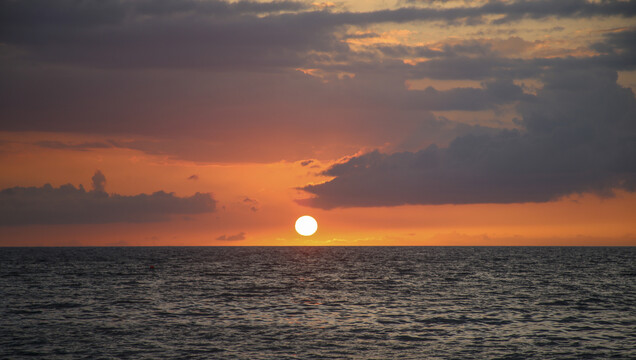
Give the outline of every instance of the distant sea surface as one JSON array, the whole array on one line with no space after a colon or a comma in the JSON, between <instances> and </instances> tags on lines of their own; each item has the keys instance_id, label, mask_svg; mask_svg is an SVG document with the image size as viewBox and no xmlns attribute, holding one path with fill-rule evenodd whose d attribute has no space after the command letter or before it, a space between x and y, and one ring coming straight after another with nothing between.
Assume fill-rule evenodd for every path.
<instances>
[{"instance_id":1,"label":"distant sea surface","mask_svg":"<svg viewBox=\"0 0 636 360\"><path fill-rule=\"evenodd\" d=\"M86 359L395 359L636 359L636 248L504 247L195 247L123 248L0 248L0 358Z\"/></svg>"}]
</instances>

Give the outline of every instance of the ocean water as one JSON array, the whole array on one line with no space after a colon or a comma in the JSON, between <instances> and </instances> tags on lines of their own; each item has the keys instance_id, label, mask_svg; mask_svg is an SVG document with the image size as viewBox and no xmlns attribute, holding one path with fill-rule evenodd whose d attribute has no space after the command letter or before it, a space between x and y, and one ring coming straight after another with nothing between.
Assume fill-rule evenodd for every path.
<instances>
[{"instance_id":1,"label":"ocean water","mask_svg":"<svg viewBox=\"0 0 636 360\"><path fill-rule=\"evenodd\" d=\"M486 247L168 247L164 248L0 248L0 358L86 359L183 359L613 359L636 359L636 248Z\"/></svg>"}]
</instances>

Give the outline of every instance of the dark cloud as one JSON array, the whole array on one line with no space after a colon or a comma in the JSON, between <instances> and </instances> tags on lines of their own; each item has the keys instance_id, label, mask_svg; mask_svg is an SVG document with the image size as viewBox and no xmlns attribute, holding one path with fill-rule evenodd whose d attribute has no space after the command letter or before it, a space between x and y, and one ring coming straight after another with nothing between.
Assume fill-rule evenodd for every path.
<instances>
[{"instance_id":1,"label":"dark cloud","mask_svg":"<svg viewBox=\"0 0 636 360\"><path fill-rule=\"evenodd\" d=\"M71 0L31 0L27 1L4 0L0 2L0 21L6 25L30 27L44 27L52 25L62 25L67 28L95 27L116 24L121 24L134 17L203 15L224 18L248 14L260 14L275 13L283 11L296 11L305 9L309 6L303 2L281 0L269 2L263 2L243 0L232 2L217 0L198 1L194 0L182 0L177 2L168 0L130 0L126 1L112 0L92 0L79 2Z\"/></svg>"},{"instance_id":2,"label":"dark cloud","mask_svg":"<svg viewBox=\"0 0 636 360\"><path fill-rule=\"evenodd\" d=\"M455 80L459 79L480 80L503 77L504 78L522 78L535 77L542 70L537 66L535 66L531 60L513 59L492 56L476 57L458 56L460 57L435 59L412 66L408 71L416 78L429 78L445 80Z\"/></svg>"},{"instance_id":3,"label":"dark cloud","mask_svg":"<svg viewBox=\"0 0 636 360\"><path fill-rule=\"evenodd\" d=\"M279 1L266 3L246 1L232 3L223 1L187 1L183 2L155 1L88 1L79 5L74 1L59 0L47 1L15 1L7 0L0 3L0 21L4 28L0 35L1 42L25 51L31 59L55 63L87 64L92 66L125 68L156 67L202 68L215 69L296 66L300 64L301 51L331 49L334 43L329 29L321 24L299 24L297 18L262 14L301 10L306 7L305 2Z\"/></svg>"},{"instance_id":4,"label":"dark cloud","mask_svg":"<svg viewBox=\"0 0 636 360\"><path fill-rule=\"evenodd\" d=\"M402 141L391 148L391 152L416 151L426 148L434 144L437 146L446 146L452 142L456 138L470 135L475 136L490 136L498 134L501 130L500 128L491 127L479 125L472 125L451 121L444 117L440 116L435 118L423 119L418 124Z\"/></svg>"},{"instance_id":5,"label":"dark cloud","mask_svg":"<svg viewBox=\"0 0 636 360\"><path fill-rule=\"evenodd\" d=\"M636 1L629 1L611 0L600 2L573 0L565 0L557 2L546 0L518 0L509 2L499 1L489 1L480 6L471 7L467 6L462 6L446 8L432 7L408 7L391 10L383 10L368 12L353 13L349 12L335 13L330 14L332 23L340 25L363 25L375 23L389 22L400 23L418 21L443 21L454 23L461 21L467 25L479 24L483 22L483 17L489 15L501 15L492 23L497 24L507 23L526 18L541 19L553 17L560 18L570 17L575 18L583 18L605 16L614 16L631 17L636 16ZM314 13L303 13L307 17L317 15Z\"/></svg>"},{"instance_id":6,"label":"dark cloud","mask_svg":"<svg viewBox=\"0 0 636 360\"><path fill-rule=\"evenodd\" d=\"M430 147L421 151L384 154L376 151L350 159L325 171L323 175L335 177L324 183L301 188L316 197L299 201L313 207L327 208L359 206L390 206L406 204L452 204L543 202L574 193L594 192L603 196L610 196L615 188L636 192L636 100L632 91L616 85L617 73L609 71L582 71L576 70L548 73L543 78L545 85L532 100L520 102L518 109L522 116L523 131L504 130L495 135L470 135L457 137L447 148Z\"/></svg>"},{"instance_id":7,"label":"dark cloud","mask_svg":"<svg viewBox=\"0 0 636 360\"><path fill-rule=\"evenodd\" d=\"M591 48L605 55L599 57L599 59L603 65L617 69L624 70L631 70L636 69L636 29L632 28L633 29L623 29L606 34L604 41L592 45Z\"/></svg>"},{"instance_id":8,"label":"dark cloud","mask_svg":"<svg viewBox=\"0 0 636 360\"><path fill-rule=\"evenodd\" d=\"M257 200L246 197L243 199L243 203L249 206L250 210L254 212L256 212L258 211L260 207L260 203Z\"/></svg>"},{"instance_id":9,"label":"dark cloud","mask_svg":"<svg viewBox=\"0 0 636 360\"><path fill-rule=\"evenodd\" d=\"M94 149L101 149L110 148L114 147L113 144L104 142L87 142L73 143L57 141L44 140L33 143L40 147L52 149L65 150L86 151Z\"/></svg>"},{"instance_id":10,"label":"dark cloud","mask_svg":"<svg viewBox=\"0 0 636 360\"><path fill-rule=\"evenodd\" d=\"M373 47L387 56L399 58L410 57L441 58L445 58L463 56L491 56L495 54L491 48L491 44L484 42L479 42L475 40L466 40L456 44L446 44L440 45L440 48L433 48L429 46L416 46L383 44L373 45Z\"/></svg>"},{"instance_id":11,"label":"dark cloud","mask_svg":"<svg viewBox=\"0 0 636 360\"><path fill-rule=\"evenodd\" d=\"M540 19L548 17L571 17L575 18L594 17L615 15L627 17L631 17L636 15L636 2L632 1L612 0L608 0L599 2L572 0L563 0L556 2L549 0L518 0L507 3L501 2L489 2L481 8L486 12L492 14L499 14L504 16L494 21L495 24L510 22L526 18L536 19Z\"/></svg>"},{"instance_id":12,"label":"dark cloud","mask_svg":"<svg viewBox=\"0 0 636 360\"><path fill-rule=\"evenodd\" d=\"M0 69L4 81L0 82L0 108L4 111L0 121L0 129L6 131L68 132L98 134L118 140L104 141L114 147L139 150L149 154L171 156L194 161L278 161L283 158L292 161L316 157L316 149L327 155L335 146L352 146L346 152L355 152L360 143L382 144L387 141L395 141L418 115L406 117L387 116L386 110L365 106L367 99L381 106L390 106L397 109L405 102L395 97L405 91L403 81L372 78L362 74L353 79L325 82L297 71L275 74L251 73L182 73L73 71L62 69L21 72L4 71ZM395 126L380 133L373 131L386 122L387 118L399 118L403 125ZM72 148L75 143L49 144L60 148ZM390 94L389 98L383 99L384 94ZM268 135L275 130L276 136ZM135 135L123 137L119 134Z\"/></svg>"},{"instance_id":13,"label":"dark cloud","mask_svg":"<svg viewBox=\"0 0 636 360\"><path fill-rule=\"evenodd\" d=\"M565 53L561 56L524 58L516 56L517 51L531 50L538 44L525 41L517 36L502 40L482 39L470 39L451 44L439 44L434 47L379 44L368 45L364 63L353 56L349 64L331 67L342 71L359 72L367 71L384 72L393 72L395 76L406 76L412 78L426 78L444 80L477 80L535 78L552 69L594 69L603 68L619 71L636 69L636 29L616 29L604 34L604 40L590 45L590 50L597 51L600 55L575 57L569 56ZM428 58L429 60L412 65L403 63L402 58ZM498 43L513 47L508 49L508 57L497 47ZM383 57L377 57L377 51L382 53Z\"/></svg>"},{"instance_id":14,"label":"dark cloud","mask_svg":"<svg viewBox=\"0 0 636 360\"><path fill-rule=\"evenodd\" d=\"M406 108L416 108L430 110L459 110L470 111L490 109L494 108L498 105L515 102L524 99L529 99L533 97L523 93L522 88L516 85L510 80L500 80L493 82L488 82L484 83L484 89L476 88L456 88L445 91L439 91L431 87L424 90L412 90L405 93Z\"/></svg>"},{"instance_id":15,"label":"dark cloud","mask_svg":"<svg viewBox=\"0 0 636 360\"><path fill-rule=\"evenodd\" d=\"M233 235L222 235L216 238L216 240L227 241L237 241L244 240L245 238L245 232L240 232L240 233Z\"/></svg>"},{"instance_id":16,"label":"dark cloud","mask_svg":"<svg viewBox=\"0 0 636 360\"><path fill-rule=\"evenodd\" d=\"M0 226L42 224L94 224L124 222L152 222L169 220L170 215L185 215L212 212L216 211L216 200L208 193L197 193L189 197L179 197L173 194L161 191L150 194L142 194L131 196L104 193L105 176L98 170L92 178L94 191L86 191L81 184L78 188L70 184L65 185L55 188L48 184L41 187L14 187L0 191Z\"/></svg>"},{"instance_id":17,"label":"dark cloud","mask_svg":"<svg viewBox=\"0 0 636 360\"><path fill-rule=\"evenodd\" d=\"M304 167L305 166L307 166L313 163L315 161L310 159L309 160L305 160L300 162L300 165Z\"/></svg>"},{"instance_id":18,"label":"dark cloud","mask_svg":"<svg viewBox=\"0 0 636 360\"><path fill-rule=\"evenodd\" d=\"M105 192L105 189L106 179L103 173L99 170L97 170L91 179L92 183L93 191L98 192L98 193Z\"/></svg>"},{"instance_id":19,"label":"dark cloud","mask_svg":"<svg viewBox=\"0 0 636 360\"><path fill-rule=\"evenodd\" d=\"M376 38L380 37L380 34L373 32L364 32L366 33L346 34L343 37L343 39L363 39Z\"/></svg>"},{"instance_id":20,"label":"dark cloud","mask_svg":"<svg viewBox=\"0 0 636 360\"><path fill-rule=\"evenodd\" d=\"M203 68L220 70L292 67L305 64L319 51L346 52L349 48L339 41L335 32L347 26L364 26L376 23L425 21L462 22L469 25L481 23L482 16L499 15L496 23L505 23L525 18L621 16L626 17L636 16L636 1L610 1L596 2L572 0L542 1L487 2L481 6L444 8L432 7L416 8L412 7L366 12L334 12L327 10L311 10L307 3L290 1L258 2L193 1L173 2L163 0L151 1L117 1L113 0L78 2L65 0L18 1L3 0L0 4L1 42L25 51L33 58L49 62L64 62L106 67L170 67Z\"/></svg>"},{"instance_id":21,"label":"dark cloud","mask_svg":"<svg viewBox=\"0 0 636 360\"><path fill-rule=\"evenodd\" d=\"M438 47L373 45L355 52L342 40L379 36L373 33L346 35L351 26L385 22L453 21L490 14L508 16L510 21L523 17L633 16L634 2L539 1L489 2L479 7L433 8L408 8L367 12L317 10L306 2L145 1L124 1L114 0L77 2L68 0L16 1L0 0L0 79L0 131L64 132L102 135L107 139L123 135L118 141L84 142L40 141L37 146L63 150L86 150L112 147L138 150L149 154L198 161L296 161L313 157L330 158L328 150L341 145L336 156L354 152L362 147L402 143L434 116L431 111L459 110L464 111L491 110L530 99L512 79L538 78L555 69L618 70L635 69L633 30L607 34L605 40L596 46L601 55L589 58L517 59L505 58L484 41L468 40ZM442 80L475 80L483 82L483 88L406 90L404 81L423 78ZM415 65L405 64L402 57L426 57L432 59ZM316 70L314 76L301 73L296 68ZM409 143L426 143L408 138Z\"/></svg>"},{"instance_id":22,"label":"dark cloud","mask_svg":"<svg viewBox=\"0 0 636 360\"><path fill-rule=\"evenodd\" d=\"M276 161L283 159L294 161L319 156L315 149L333 148L333 144L352 144L351 153L361 144L379 146L385 143L399 143L412 135L424 120L432 117L428 111L453 110L490 110L519 101L532 102L511 79L540 78L547 73L576 69L585 72L612 69L612 64L629 65L629 59L616 61L628 51L617 51L599 57L584 59L509 59L498 57L471 58L462 56L431 60L415 66L378 64L359 68L355 63L341 70L357 73L355 78L325 82L298 72L275 74L241 73L219 74L180 73L178 77L158 73L39 71L26 73L2 71L4 81L0 83L0 106L3 110L0 129L7 131L48 131L102 134L108 138L113 134L129 134L146 136L97 143L39 142L39 146L58 149L83 150L111 147L138 150L150 154L197 161ZM403 82L410 78L422 78L483 81L483 88L407 90ZM265 130L276 131L276 137L267 136Z\"/></svg>"},{"instance_id":23,"label":"dark cloud","mask_svg":"<svg viewBox=\"0 0 636 360\"><path fill-rule=\"evenodd\" d=\"M199 178L200 177L196 174L194 174L190 176L186 179L191 180L198 180Z\"/></svg>"}]
</instances>

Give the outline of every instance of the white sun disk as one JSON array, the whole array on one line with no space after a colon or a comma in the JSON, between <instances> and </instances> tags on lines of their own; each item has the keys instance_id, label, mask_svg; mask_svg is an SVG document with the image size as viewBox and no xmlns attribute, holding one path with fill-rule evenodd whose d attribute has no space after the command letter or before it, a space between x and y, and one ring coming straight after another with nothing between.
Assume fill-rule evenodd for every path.
<instances>
[{"instance_id":1,"label":"white sun disk","mask_svg":"<svg viewBox=\"0 0 636 360\"><path fill-rule=\"evenodd\" d=\"M317 230L318 225L316 220L312 216L305 215L298 218L295 224L295 228L298 233L303 236L310 236L314 234Z\"/></svg>"}]
</instances>

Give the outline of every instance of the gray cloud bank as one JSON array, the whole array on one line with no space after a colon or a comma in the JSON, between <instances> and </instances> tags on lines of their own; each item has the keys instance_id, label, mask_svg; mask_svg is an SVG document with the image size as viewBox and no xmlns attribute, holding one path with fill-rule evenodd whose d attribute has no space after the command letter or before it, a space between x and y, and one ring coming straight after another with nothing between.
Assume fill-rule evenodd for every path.
<instances>
[{"instance_id":1,"label":"gray cloud bank","mask_svg":"<svg viewBox=\"0 0 636 360\"><path fill-rule=\"evenodd\" d=\"M420 151L385 154L376 151L352 158L326 170L323 174L335 178L322 184L310 185L301 188L315 197L298 201L302 204L320 208L367 206L392 206L408 204L454 204L543 202L574 193L594 192L603 196L611 196L614 189L636 192L636 100L632 91L617 85L615 71L561 71L544 76L545 86L534 98L519 103L518 110L523 117L523 130L503 130L493 135L469 135L457 137L446 149L432 146Z\"/></svg>"},{"instance_id":2,"label":"gray cloud bank","mask_svg":"<svg viewBox=\"0 0 636 360\"><path fill-rule=\"evenodd\" d=\"M99 170L93 177L93 191L86 191L81 184L78 188L70 184L63 185L58 188L53 187L49 184L39 187L18 187L8 188L0 191L0 226L43 224L97 224L123 222L135 223L164 221L169 219L171 215L187 215L214 212L216 208L216 200L208 193L197 193L189 197L179 197L174 194L161 191L150 194L141 194L130 196L104 193L105 177Z\"/></svg>"}]
</instances>

